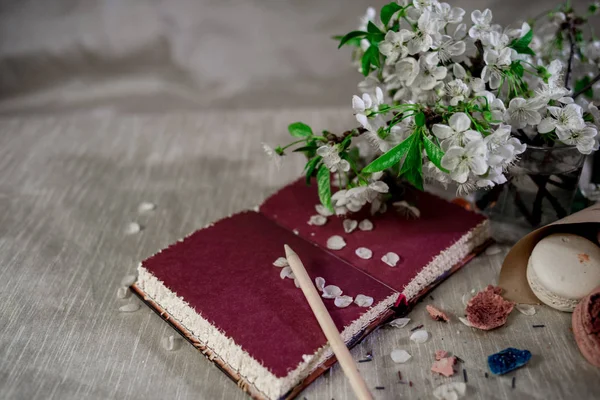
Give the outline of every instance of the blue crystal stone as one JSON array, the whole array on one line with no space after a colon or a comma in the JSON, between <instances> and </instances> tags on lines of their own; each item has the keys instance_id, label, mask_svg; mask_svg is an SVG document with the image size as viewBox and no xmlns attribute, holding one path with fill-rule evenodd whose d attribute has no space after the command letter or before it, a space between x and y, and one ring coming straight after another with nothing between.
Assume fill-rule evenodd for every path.
<instances>
[{"instance_id":1,"label":"blue crystal stone","mask_svg":"<svg viewBox=\"0 0 600 400\"><path fill-rule=\"evenodd\" d=\"M507 373L523 366L531 359L531 352L527 350L521 350L513 348L508 348L495 354L488 356L488 365L492 374L501 375Z\"/></svg>"}]
</instances>

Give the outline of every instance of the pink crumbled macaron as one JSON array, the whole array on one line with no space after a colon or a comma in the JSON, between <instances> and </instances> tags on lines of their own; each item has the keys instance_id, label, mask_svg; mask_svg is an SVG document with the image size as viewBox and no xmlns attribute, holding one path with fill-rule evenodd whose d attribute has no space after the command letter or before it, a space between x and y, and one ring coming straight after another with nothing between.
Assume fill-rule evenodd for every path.
<instances>
[{"instance_id":1,"label":"pink crumbled macaron","mask_svg":"<svg viewBox=\"0 0 600 400\"><path fill-rule=\"evenodd\" d=\"M576 342L580 351L587 361L593 365L600 368L600 287L597 287L588 295L583 298L578 304L573 312L572 321L572 327Z\"/></svg>"},{"instance_id":2,"label":"pink crumbled macaron","mask_svg":"<svg viewBox=\"0 0 600 400\"><path fill-rule=\"evenodd\" d=\"M486 289L476 294L468 303L466 309L466 315L469 322L473 327L484 330L489 330L500 327L505 324L508 316L513 309L514 303L505 300L501 295L502 289L489 284Z\"/></svg>"}]
</instances>

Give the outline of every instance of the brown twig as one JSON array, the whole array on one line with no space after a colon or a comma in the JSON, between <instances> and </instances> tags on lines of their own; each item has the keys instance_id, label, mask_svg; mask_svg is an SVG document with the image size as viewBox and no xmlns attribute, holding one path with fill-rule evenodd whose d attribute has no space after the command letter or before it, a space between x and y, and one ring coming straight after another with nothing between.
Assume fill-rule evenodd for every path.
<instances>
[{"instance_id":1,"label":"brown twig","mask_svg":"<svg viewBox=\"0 0 600 400\"><path fill-rule=\"evenodd\" d=\"M599 81L600 81L600 73L594 77L586 86L576 92L572 95L572 98L575 99L579 96L584 93L588 90L596 83Z\"/></svg>"},{"instance_id":2,"label":"brown twig","mask_svg":"<svg viewBox=\"0 0 600 400\"><path fill-rule=\"evenodd\" d=\"M573 24L570 20L568 27L568 36L570 44L570 55L569 55L567 71L565 77L565 87L570 90L570 80L572 69L572 65L574 57L575 49L575 40L573 36L573 32L574 28Z\"/></svg>"}]
</instances>

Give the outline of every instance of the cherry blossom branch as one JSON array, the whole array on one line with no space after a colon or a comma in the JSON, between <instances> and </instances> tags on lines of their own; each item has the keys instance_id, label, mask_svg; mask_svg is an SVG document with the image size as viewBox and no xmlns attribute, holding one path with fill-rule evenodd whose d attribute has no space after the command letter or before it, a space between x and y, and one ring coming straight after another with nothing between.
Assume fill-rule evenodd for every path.
<instances>
[{"instance_id":1,"label":"cherry blossom branch","mask_svg":"<svg viewBox=\"0 0 600 400\"><path fill-rule=\"evenodd\" d=\"M594 77L588 84L576 92L572 95L572 98L575 99L579 96L584 93L588 90L596 83L599 81L600 81L600 73Z\"/></svg>"},{"instance_id":2,"label":"cherry blossom branch","mask_svg":"<svg viewBox=\"0 0 600 400\"><path fill-rule=\"evenodd\" d=\"M570 44L570 55L569 55L567 71L565 77L565 86L567 89L571 89L570 84L570 79L572 71L572 66L574 57L575 49L575 40L573 36L573 31L574 27L572 22L570 22L568 28L568 36Z\"/></svg>"}]
</instances>

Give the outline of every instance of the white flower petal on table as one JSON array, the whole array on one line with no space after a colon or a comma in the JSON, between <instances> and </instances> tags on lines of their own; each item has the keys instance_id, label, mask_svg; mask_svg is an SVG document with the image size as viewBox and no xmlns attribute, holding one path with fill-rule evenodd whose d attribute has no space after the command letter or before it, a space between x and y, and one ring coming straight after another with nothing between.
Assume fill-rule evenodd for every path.
<instances>
[{"instance_id":1,"label":"white flower petal on table","mask_svg":"<svg viewBox=\"0 0 600 400\"><path fill-rule=\"evenodd\" d=\"M315 207L316 212L322 216L327 217L334 215L332 214L334 213L321 204L316 204Z\"/></svg>"},{"instance_id":2,"label":"white flower petal on table","mask_svg":"<svg viewBox=\"0 0 600 400\"><path fill-rule=\"evenodd\" d=\"M328 285L323 288L323 292L322 297L328 299L333 299L342 295L342 291L338 286L332 285Z\"/></svg>"},{"instance_id":3,"label":"white flower petal on table","mask_svg":"<svg viewBox=\"0 0 600 400\"><path fill-rule=\"evenodd\" d=\"M138 212L141 213L146 213L152 211L156 209L156 205L154 203L148 202L142 202L138 207Z\"/></svg>"},{"instance_id":4,"label":"white flower petal on table","mask_svg":"<svg viewBox=\"0 0 600 400\"><path fill-rule=\"evenodd\" d=\"M489 256L498 254L502 251L500 247L496 245L492 245L485 250L485 254Z\"/></svg>"},{"instance_id":5,"label":"white flower petal on table","mask_svg":"<svg viewBox=\"0 0 600 400\"><path fill-rule=\"evenodd\" d=\"M124 230L124 233L128 235L132 235L138 233L142 230L142 228L139 224L135 222L130 222L132 223L127 224Z\"/></svg>"},{"instance_id":6,"label":"white flower petal on table","mask_svg":"<svg viewBox=\"0 0 600 400\"><path fill-rule=\"evenodd\" d=\"M327 222L328 221L327 218L321 215L314 215L309 218L308 225L321 226L325 225Z\"/></svg>"},{"instance_id":7,"label":"white flower petal on table","mask_svg":"<svg viewBox=\"0 0 600 400\"><path fill-rule=\"evenodd\" d=\"M355 254L359 257L363 259L370 259L372 256L372 251L369 249L364 247L360 247L355 250Z\"/></svg>"},{"instance_id":8,"label":"white flower petal on table","mask_svg":"<svg viewBox=\"0 0 600 400\"><path fill-rule=\"evenodd\" d=\"M343 226L344 230L346 233L350 233L356 229L358 225L358 221L354 220L347 219L343 221Z\"/></svg>"},{"instance_id":9,"label":"white flower petal on table","mask_svg":"<svg viewBox=\"0 0 600 400\"><path fill-rule=\"evenodd\" d=\"M383 262L391 267L395 267L396 266L400 259L399 255L393 252L387 252L381 259Z\"/></svg>"},{"instance_id":10,"label":"white flower petal on table","mask_svg":"<svg viewBox=\"0 0 600 400\"><path fill-rule=\"evenodd\" d=\"M373 303L374 299L372 297L361 294L357 295L354 302L359 306L362 307L370 307Z\"/></svg>"},{"instance_id":11,"label":"white flower petal on table","mask_svg":"<svg viewBox=\"0 0 600 400\"><path fill-rule=\"evenodd\" d=\"M130 303L119 307L119 311L122 312L134 312L138 310L139 310L140 306L138 303Z\"/></svg>"},{"instance_id":12,"label":"white flower petal on table","mask_svg":"<svg viewBox=\"0 0 600 400\"><path fill-rule=\"evenodd\" d=\"M348 306L353 303L353 298L349 296L343 295L344 296L339 296L335 298L334 303L338 308L344 308Z\"/></svg>"},{"instance_id":13,"label":"white flower petal on table","mask_svg":"<svg viewBox=\"0 0 600 400\"><path fill-rule=\"evenodd\" d=\"M129 287L123 286L121 287L119 287L117 291L117 298L122 299L129 297L130 293L131 293L128 288Z\"/></svg>"},{"instance_id":14,"label":"white flower petal on table","mask_svg":"<svg viewBox=\"0 0 600 400\"><path fill-rule=\"evenodd\" d=\"M273 265L280 268L285 267L290 265L285 257L279 257L278 259L273 262Z\"/></svg>"},{"instance_id":15,"label":"white flower petal on table","mask_svg":"<svg viewBox=\"0 0 600 400\"><path fill-rule=\"evenodd\" d=\"M429 339L429 335L428 331L424 330L417 330L411 334L410 339L411 340L416 343L420 344L425 343Z\"/></svg>"},{"instance_id":16,"label":"white flower petal on table","mask_svg":"<svg viewBox=\"0 0 600 400\"><path fill-rule=\"evenodd\" d=\"M326 245L328 249L335 250L339 250L345 247L346 243L342 237L338 235L335 235L330 237L327 241Z\"/></svg>"},{"instance_id":17,"label":"white flower petal on table","mask_svg":"<svg viewBox=\"0 0 600 400\"><path fill-rule=\"evenodd\" d=\"M440 385L433 392L435 399L440 400L456 400L462 397L466 394L466 384L463 382L451 382Z\"/></svg>"},{"instance_id":18,"label":"white flower petal on table","mask_svg":"<svg viewBox=\"0 0 600 400\"><path fill-rule=\"evenodd\" d=\"M458 318L460 321L461 322L465 325L469 327L472 327L472 325L468 320L467 318L463 317L458 317Z\"/></svg>"},{"instance_id":19,"label":"white flower petal on table","mask_svg":"<svg viewBox=\"0 0 600 400\"><path fill-rule=\"evenodd\" d=\"M132 285L136 282L137 278L135 275L127 275L122 278L121 283L122 286L127 286L127 287Z\"/></svg>"},{"instance_id":20,"label":"white flower petal on table","mask_svg":"<svg viewBox=\"0 0 600 400\"><path fill-rule=\"evenodd\" d=\"M395 363L405 363L413 357L405 350L398 349L394 349L390 354L390 356Z\"/></svg>"},{"instance_id":21,"label":"white flower petal on table","mask_svg":"<svg viewBox=\"0 0 600 400\"><path fill-rule=\"evenodd\" d=\"M536 314L536 310L534 306L527 304L517 304L515 307L518 311L525 315L530 316L534 315Z\"/></svg>"},{"instance_id":22,"label":"white flower petal on table","mask_svg":"<svg viewBox=\"0 0 600 400\"><path fill-rule=\"evenodd\" d=\"M294 279L294 275L292 271L291 267L287 266L285 267L283 267L280 273L280 278L282 279L291 278L289 279Z\"/></svg>"},{"instance_id":23,"label":"white flower petal on table","mask_svg":"<svg viewBox=\"0 0 600 400\"><path fill-rule=\"evenodd\" d=\"M466 307L469 301L473 296L469 293L464 293L462 297L462 302Z\"/></svg>"},{"instance_id":24,"label":"white flower petal on table","mask_svg":"<svg viewBox=\"0 0 600 400\"><path fill-rule=\"evenodd\" d=\"M373 224L370 220L366 219L364 220L363 220L358 224L358 228L362 231L369 231L373 230Z\"/></svg>"},{"instance_id":25,"label":"white flower petal on table","mask_svg":"<svg viewBox=\"0 0 600 400\"><path fill-rule=\"evenodd\" d=\"M389 325L396 328L402 328L408 325L408 323L412 320L409 318L397 318L388 323L390 324Z\"/></svg>"},{"instance_id":26,"label":"white flower petal on table","mask_svg":"<svg viewBox=\"0 0 600 400\"><path fill-rule=\"evenodd\" d=\"M321 277L317 277L316 279L315 277L315 283L316 287L319 291L323 292L325 285L325 279Z\"/></svg>"}]
</instances>

